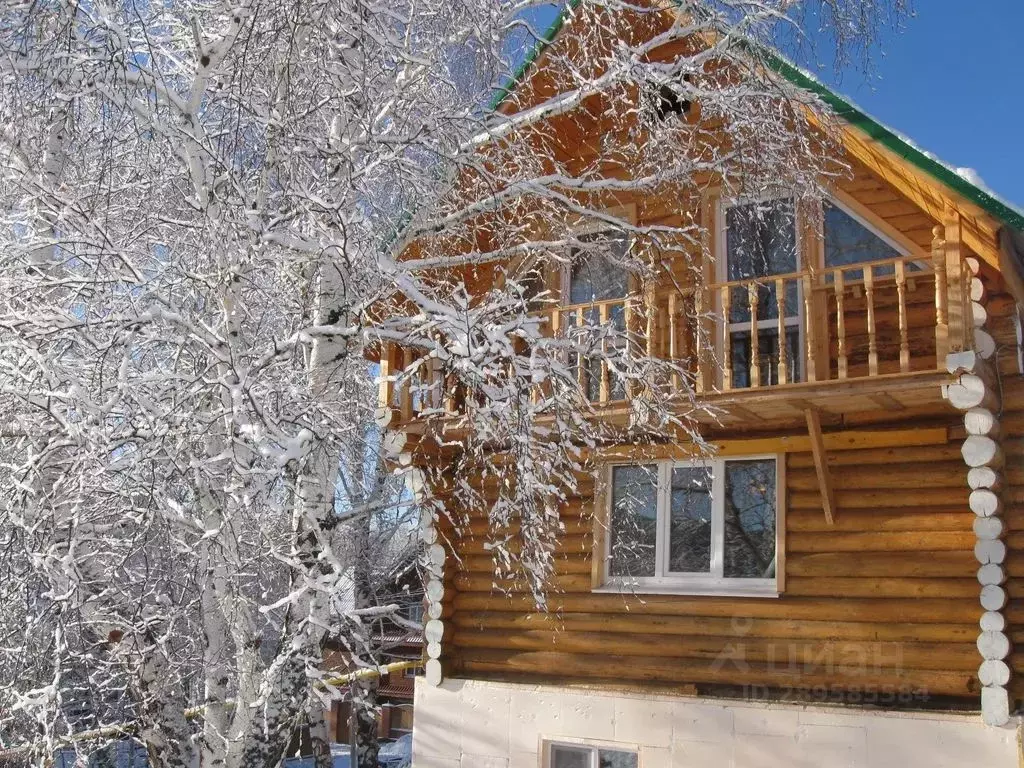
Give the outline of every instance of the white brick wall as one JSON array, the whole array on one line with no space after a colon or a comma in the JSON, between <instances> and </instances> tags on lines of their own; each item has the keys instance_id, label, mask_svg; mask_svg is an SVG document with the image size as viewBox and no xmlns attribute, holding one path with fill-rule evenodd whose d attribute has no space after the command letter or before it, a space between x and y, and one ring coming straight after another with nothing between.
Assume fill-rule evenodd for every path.
<instances>
[{"instance_id":1,"label":"white brick wall","mask_svg":"<svg viewBox=\"0 0 1024 768\"><path fill-rule=\"evenodd\" d=\"M910 714L688 698L458 680L447 680L435 689L417 677L416 686L413 768L541 768L540 747L544 739L581 739L621 743L640 749L641 768L920 768L1018 768L1016 720L1004 729L984 726L979 716L944 714Z\"/></svg>"}]
</instances>

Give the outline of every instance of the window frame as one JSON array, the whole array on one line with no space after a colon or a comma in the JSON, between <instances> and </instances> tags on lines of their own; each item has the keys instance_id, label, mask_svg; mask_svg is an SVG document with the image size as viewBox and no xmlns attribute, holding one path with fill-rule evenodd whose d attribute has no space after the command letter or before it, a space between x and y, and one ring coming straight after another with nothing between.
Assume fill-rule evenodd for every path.
<instances>
[{"instance_id":1,"label":"window frame","mask_svg":"<svg viewBox=\"0 0 1024 768\"><path fill-rule=\"evenodd\" d=\"M629 203L602 209L589 216L582 216L570 222L569 229L574 237L578 238L615 231L625 224L628 229L621 229L626 238L626 247L627 253L633 247L635 237L628 227L635 227L637 223L637 207L635 203ZM557 281L557 305L560 309L564 308L593 306L593 303L581 304L573 304L569 303L572 261L570 257L559 265L558 269L554 270ZM636 293L635 276L630 272L626 299ZM620 226L616 227L616 221Z\"/></svg>"},{"instance_id":2,"label":"window frame","mask_svg":"<svg viewBox=\"0 0 1024 768\"><path fill-rule=\"evenodd\" d=\"M624 269L627 279L626 292L621 298L595 300L582 303L570 303L573 261L571 257L564 260L555 271L557 282L557 303L555 307L559 316L558 325L561 333L566 333L566 316L571 313L577 313L586 319L586 314L603 305L621 303L625 319L625 310L635 298L639 289L636 275L629 270ZM635 242L635 235L628 228L636 225L637 217L635 203L603 210L597 218L581 219L570 227L572 235L577 238L620 232L624 237L625 252L629 253ZM615 381L609 370L608 383L608 399L605 404L624 402L627 393L623 392L621 397L614 397ZM575 365L584 365L583 386L588 397L591 384L591 372L587 363L577 360ZM597 395L591 399L591 403L601 403L603 372L598 378ZM569 364L572 359L571 353L566 350L562 352L564 364ZM625 336L616 341L625 347ZM615 225L616 220L628 227L622 228ZM583 355L582 359L587 360L589 356Z\"/></svg>"},{"instance_id":3,"label":"window frame","mask_svg":"<svg viewBox=\"0 0 1024 768\"><path fill-rule=\"evenodd\" d=\"M423 618L426 612L424 606L424 601L422 599L404 604L400 609L400 613L401 617L409 621L414 621L421 624L424 623Z\"/></svg>"},{"instance_id":4,"label":"window frame","mask_svg":"<svg viewBox=\"0 0 1024 768\"><path fill-rule=\"evenodd\" d=\"M603 469L601 478L606 490L602 495L600 515L595 517L605 529L599 554L602 559L599 583L595 585L593 592L649 594L705 595L745 597L779 597L785 590L785 453L760 453L730 455L682 460L663 460L608 463ZM767 580L721 576L724 569L724 499L725 465L729 462L774 460L775 464L775 520L775 576ZM655 575L647 577L611 576L611 530L614 467L643 465L657 466L657 514L655 552ZM710 545L710 572L672 573L667 570L667 556L670 539L671 472L674 468L712 466L712 539Z\"/></svg>"},{"instance_id":5,"label":"window frame","mask_svg":"<svg viewBox=\"0 0 1024 768\"><path fill-rule=\"evenodd\" d=\"M797 196L793 193L746 196L728 202L719 196L715 202L715 240L716 244L715 263L715 281L720 284L729 282L728 263L729 258L727 213L730 209L744 205L782 201L791 201L793 205L793 216L795 259L795 273L805 269L804 217ZM796 381L806 381L805 301L802 281L797 281L797 314L783 319L786 330L796 326L799 357ZM725 349L725 336L740 332L751 332L751 321L731 322L722 311L720 294L712 298L720 314L718 340L719 350ZM778 318L770 318L756 321L757 332L778 330ZM732 361L722 360L722 366L731 365ZM778 345L785 345L785 339L778 339Z\"/></svg>"},{"instance_id":6,"label":"window frame","mask_svg":"<svg viewBox=\"0 0 1024 768\"><path fill-rule=\"evenodd\" d=\"M541 758L541 768L554 768L553 753L555 747L563 747L579 750L588 750L591 754L591 768L598 768L597 760L600 750L624 752L636 754L637 760L637 768L645 768L639 745L634 743L621 743L563 737L557 738L544 738L542 743Z\"/></svg>"}]
</instances>

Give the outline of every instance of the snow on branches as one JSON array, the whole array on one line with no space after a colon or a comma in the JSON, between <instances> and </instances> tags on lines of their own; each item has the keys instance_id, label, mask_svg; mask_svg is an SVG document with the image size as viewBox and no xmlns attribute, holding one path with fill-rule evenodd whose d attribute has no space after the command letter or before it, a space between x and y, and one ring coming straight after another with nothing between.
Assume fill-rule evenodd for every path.
<instances>
[{"instance_id":1,"label":"snow on branches","mask_svg":"<svg viewBox=\"0 0 1024 768\"><path fill-rule=\"evenodd\" d=\"M461 399L460 438L428 486L450 490L450 501L426 499L433 509L485 509L497 576L524 583L543 605L559 531L557 505L590 470L585 450L622 439L652 440L692 430L692 381L643 345L636 323L578 322L573 333L550 334L537 317L555 298L534 287L588 254L615 261L638 292L663 268L664 254L701 248L701 223L685 213L711 179L733 194L813 190L834 166L824 159L828 136L807 120L808 97L789 88L760 64L757 43L799 9L825 7L841 40L863 36L873 17L871 0L721 0L662 4L584 1L569 20L578 44L548 49L549 83L513 91L497 113L481 108L509 70L504 40L522 27L533 0L302 0L46 1L6 3L0 13L0 582L0 740L34 742L43 757L72 732L129 721L157 766L276 766L298 725L323 706L315 692L326 640L357 631L363 607L341 600L365 551L353 546L359 521L394 513L408 501L390 482L368 481L380 463L372 360L389 342L418 351L408 371L434 360ZM619 427L594 421L592 400L572 360L607 368L637 399L637 416ZM616 200L657 193L682 215L639 227ZM558 119L591 129L581 150L559 146L549 128ZM205 706L200 726L186 721L186 708ZM674 393L656 385L675 376L683 383Z\"/></svg>"}]
</instances>

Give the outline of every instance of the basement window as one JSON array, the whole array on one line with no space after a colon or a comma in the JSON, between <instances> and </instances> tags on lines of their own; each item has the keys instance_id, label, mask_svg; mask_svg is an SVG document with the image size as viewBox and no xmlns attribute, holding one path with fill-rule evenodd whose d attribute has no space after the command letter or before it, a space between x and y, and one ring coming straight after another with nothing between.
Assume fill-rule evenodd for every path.
<instances>
[{"instance_id":1,"label":"basement window","mask_svg":"<svg viewBox=\"0 0 1024 768\"><path fill-rule=\"evenodd\" d=\"M633 748L618 746L599 746L582 743L574 744L550 742L548 746L547 753L546 768L639 768L638 752Z\"/></svg>"},{"instance_id":2,"label":"basement window","mask_svg":"<svg viewBox=\"0 0 1024 768\"><path fill-rule=\"evenodd\" d=\"M775 455L711 460L611 466L607 518L605 586L609 591L659 592L697 594L777 595L776 562L780 545L777 521L780 502L779 461Z\"/></svg>"}]
</instances>

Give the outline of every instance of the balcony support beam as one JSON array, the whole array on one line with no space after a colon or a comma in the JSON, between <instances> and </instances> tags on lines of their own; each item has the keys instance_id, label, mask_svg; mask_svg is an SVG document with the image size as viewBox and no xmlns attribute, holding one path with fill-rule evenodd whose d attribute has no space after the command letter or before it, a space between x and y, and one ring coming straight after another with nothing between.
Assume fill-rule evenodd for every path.
<instances>
[{"instance_id":1,"label":"balcony support beam","mask_svg":"<svg viewBox=\"0 0 1024 768\"><path fill-rule=\"evenodd\" d=\"M828 525L834 525L834 515L835 507L834 494L829 471L823 437L821 430L820 417L818 411L812 408L805 411L813 458L820 490L825 518Z\"/></svg>"}]
</instances>

